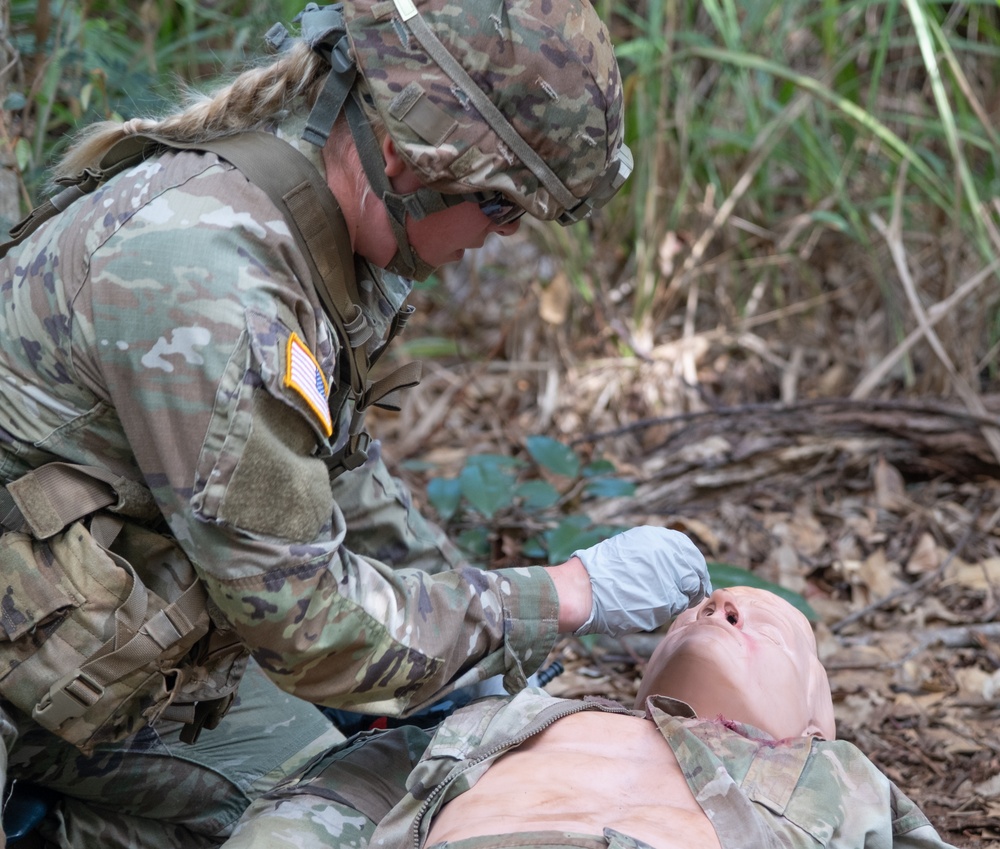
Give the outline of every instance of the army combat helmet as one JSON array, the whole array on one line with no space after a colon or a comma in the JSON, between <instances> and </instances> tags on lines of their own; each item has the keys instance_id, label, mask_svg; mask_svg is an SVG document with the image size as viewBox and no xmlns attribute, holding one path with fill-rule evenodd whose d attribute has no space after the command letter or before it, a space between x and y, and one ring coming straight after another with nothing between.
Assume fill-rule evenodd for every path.
<instances>
[{"instance_id":1,"label":"army combat helmet","mask_svg":"<svg viewBox=\"0 0 1000 849\"><path fill-rule=\"evenodd\" d=\"M331 70L309 117L303 138L322 147L341 111L345 112L369 182L386 204L399 248L393 270L412 277L427 272L406 241L405 214L418 218L457 203L473 199L498 224L525 213L566 225L587 217L616 193L632 169L632 156L623 142L623 109L621 79L607 30L587 0L350 0L331 6L308 5L300 17L303 39L330 62ZM380 149L369 120L374 116L427 187L405 194L394 193L386 177Z\"/></svg>"}]
</instances>

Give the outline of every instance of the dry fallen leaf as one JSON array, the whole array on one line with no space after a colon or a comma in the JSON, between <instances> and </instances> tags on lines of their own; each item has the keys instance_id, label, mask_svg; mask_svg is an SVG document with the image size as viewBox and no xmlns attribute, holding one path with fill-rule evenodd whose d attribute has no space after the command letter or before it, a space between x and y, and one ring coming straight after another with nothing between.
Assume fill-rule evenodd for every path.
<instances>
[{"instance_id":1,"label":"dry fallen leaf","mask_svg":"<svg viewBox=\"0 0 1000 849\"><path fill-rule=\"evenodd\" d=\"M539 286L538 307L539 316L547 323L553 325L561 325L566 322L569 312L572 296L572 291L568 277L564 272L558 271L546 285Z\"/></svg>"},{"instance_id":2,"label":"dry fallen leaf","mask_svg":"<svg viewBox=\"0 0 1000 849\"><path fill-rule=\"evenodd\" d=\"M908 502L905 496L905 483L902 474L881 456L879 456L874 472L875 502L879 508L892 511L905 507Z\"/></svg>"},{"instance_id":3,"label":"dry fallen leaf","mask_svg":"<svg viewBox=\"0 0 1000 849\"><path fill-rule=\"evenodd\" d=\"M962 563L956 567L949 570L946 583L950 584L957 583L973 591L994 591L1000 588L1000 557L986 559L978 563Z\"/></svg>"},{"instance_id":4,"label":"dry fallen leaf","mask_svg":"<svg viewBox=\"0 0 1000 849\"><path fill-rule=\"evenodd\" d=\"M905 564L906 570L909 574L920 575L936 570L943 561L946 554L936 543L932 535L925 531L918 540Z\"/></svg>"}]
</instances>

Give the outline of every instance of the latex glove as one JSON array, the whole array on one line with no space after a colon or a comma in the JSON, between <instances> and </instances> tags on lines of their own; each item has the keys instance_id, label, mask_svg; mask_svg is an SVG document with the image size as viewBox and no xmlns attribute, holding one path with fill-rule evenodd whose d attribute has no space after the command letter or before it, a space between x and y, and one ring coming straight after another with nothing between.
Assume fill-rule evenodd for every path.
<instances>
[{"instance_id":1,"label":"latex glove","mask_svg":"<svg viewBox=\"0 0 1000 849\"><path fill-rule=\"evenodd\" d=\"M586 549L573 552L584 564L589 576L593 594L593 606L589 619L575 634L601 633L614 636L635 631L651 631L668 622L676 615L712 592L705 559L691 540L682 532L653 526L638 526Z\"/></svg>"}]
</instances>

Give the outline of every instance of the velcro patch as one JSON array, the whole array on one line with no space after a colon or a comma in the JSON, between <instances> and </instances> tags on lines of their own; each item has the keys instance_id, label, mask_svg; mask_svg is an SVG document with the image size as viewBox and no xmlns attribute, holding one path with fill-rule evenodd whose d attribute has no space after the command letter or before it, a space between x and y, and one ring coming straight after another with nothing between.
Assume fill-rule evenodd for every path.
<instances>
[{"instance_id":1,"label":"velcro patch","mask_svg":"<svg viewBox=\"0 0 1000 849\"><path fill-rule=\"evenodd\" d=\"M422 88L418 83L412 82L394 98L389 107L390 114L396 119L404 122L431 146L440 146L458 126L457 122L450 118L445 111L434 104L425 96Z\"/></svg>"},{"instance_id":2,"label":"velcro patch","mask_svg":"<svg viewBox=\"0 0 1000 849\"><path fill-rule=\"evenodd\" d=\"M288 341L286 355L286 370L283 384L297 391L320 420L327 438L333 433L331 416L328 403L328 385L315 357L302 341L294 331Z\"/></svg>"}]
</instances>

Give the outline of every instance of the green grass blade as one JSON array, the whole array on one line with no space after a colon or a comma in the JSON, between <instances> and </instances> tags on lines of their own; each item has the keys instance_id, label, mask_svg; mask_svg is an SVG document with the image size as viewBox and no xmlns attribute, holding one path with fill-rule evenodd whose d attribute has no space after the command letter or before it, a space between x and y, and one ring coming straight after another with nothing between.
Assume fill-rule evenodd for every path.
<instances>
[{"instance_id":1,"label":"green grass blade","mask_svg":"<svg viewBox=\"0 0 1000 849\"><path fill-rule=\"evenodd\" d=\"M786 80L837 109L859 126L870 133L912 166L926 182L926 188L936 203L947 208L947 186L912 145L908 144L874 115L831 89L820 81L758 55L740 52L735 52L713 47L693 47L687 49L684 53L724 64L758 70Z\"/></svg>"}]
</instances>

